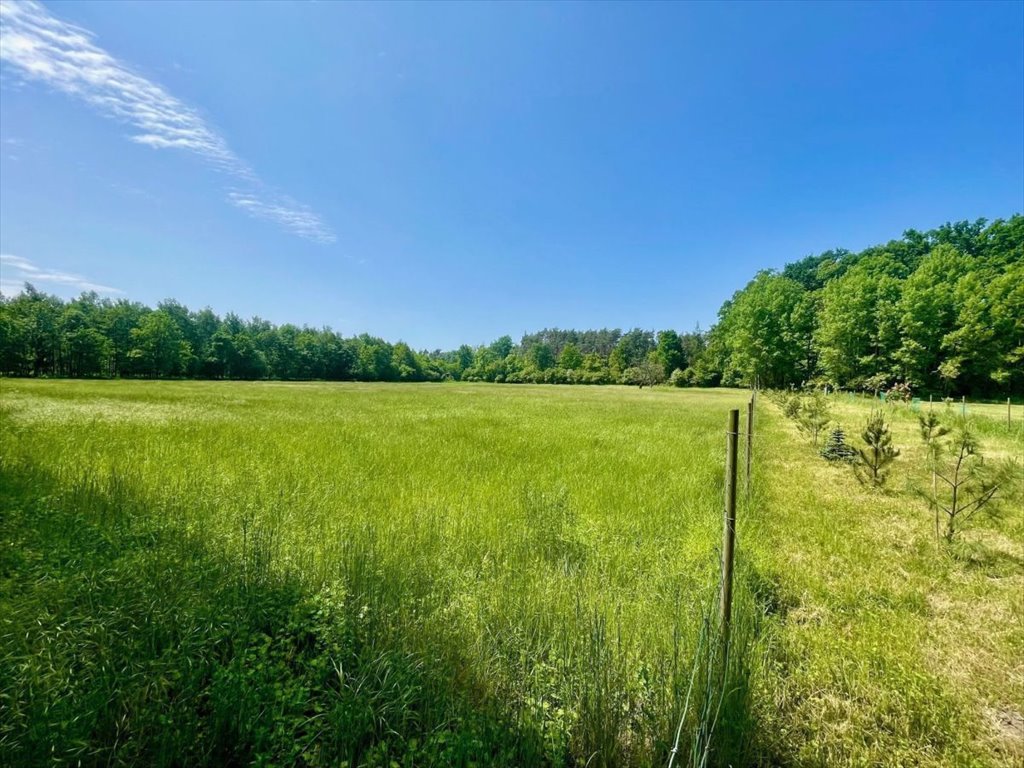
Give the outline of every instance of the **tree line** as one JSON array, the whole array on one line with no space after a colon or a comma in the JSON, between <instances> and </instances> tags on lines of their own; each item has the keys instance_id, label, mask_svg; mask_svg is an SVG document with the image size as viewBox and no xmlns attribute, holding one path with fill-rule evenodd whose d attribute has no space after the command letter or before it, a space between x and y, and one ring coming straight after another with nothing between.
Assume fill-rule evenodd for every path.
<instances>
[{"instance_id":1,"label":"tree line","mask_svg":"<svg viewBox=\"0 0 1024 768\"><path fill-rule=\"evenodd\" d=\"M0 297L0 374L18 376L397 381L466 381L599 384L752 385L784 387L811 382L849 388L878 389L899 381L925 391L979 394L1019 391L1024 382L1024 217L1017 215L1008 220L960 222L922 233L910 229L900 239L856 253L836 249L789 264L782 271L764 270L722 306L716 325L708 332L547 329L524 335L517 344L509 335L484 346L420 352L367 334L346 337L334 331L215 314L210 308L194 311L171 299L152 308L125 299L111 300L90 292L68 302L27 285L16 297Z\"/></svg>"},{"instance_id":2,"label":"tree line","mask_svg":"<svg viewBox=\"0 0 1024 768\"><path fill-rule=\"evenodd\" d=\"M518 345L508 335L475 349L466 344L452 351L415 351L405 342L391 343L367 334L347 338L329 328L318 329L287 324L278 326L257 317L246 321L231 312L222 318L208 308L194 312L175 300L162 301L154 308L124 299L112 300L88 291L69 302L26 285L19 295L0 299L0 373L13 376L396 381L468 381L601 384L614 382L657 383L677 368L686 368L703 348L704 335L698 331L691 333L607 330L579 332L550 329L524 336Z\"/></svg>"},{"instance_id":3,"label":"tree line","mask_svg":"<svg viewBox=\"0 0 1024 768\"><path fill-rule=\"evenodd\" d=\"M949 223L928 232L906 231L902 238L855 253L836 249L789 264L781 271L763 271L724 304L692 377L701 384L760 384L774 388L810 383L876 390L899 384L911 387L913 391L981 395L1019 393L1024 385L1024 217L1018 214L1006 220Z\"/></svg>"}]
</instances>

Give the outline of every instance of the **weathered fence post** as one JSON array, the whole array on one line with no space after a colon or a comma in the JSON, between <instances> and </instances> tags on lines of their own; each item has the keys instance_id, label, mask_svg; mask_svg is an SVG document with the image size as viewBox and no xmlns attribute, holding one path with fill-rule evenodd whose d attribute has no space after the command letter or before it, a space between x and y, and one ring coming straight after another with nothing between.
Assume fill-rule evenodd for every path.
<instances>
[{"instance_id":1,"label":"weathered fence post","mask_svg":"<svg viewBox=\"0 0 1024 768\"><path fill-rule=\"evenodd\" d=\"M725 500L722 563L722 576L720 606L723 637L727 640L731 611L735 530L736 510L737 454L739 422L739 409L734 409L729 412L727 439L727 448L725 474Z\"/></svg>"},{"instance_id":2,"label":"weathered fence post","mask_svg":"<svg viewBox=\"0 0 1024 768\"><path fill-rule=\"evenodd\" d=\"M966 399L965 395L962 395L962 417L966 417Z\"/></svg>"},{"instance_id":3,"label":"weathered fence post","mask_svg":"<svg viewBox=\"0 0 1024 768\"><path fill-rule=\"evenodd\" d=\"M1012 429L1011 410L1011 399L1009 396L1007 399L1007 425L1008 429Z\"/></svg>"},{"instance_id":4,"label":"weathered fence post","mask_svg":"<svg viewBox=\"0 0 1024 768\"><path fill-rule=\"evenodd\" d=\"M754 421L754 396L752 395L748 403L747 416L746 445L746 451L745 460L746 464L745 483L745 488L748 498L751 492L752 474L752 452Z\"/></svg>"}]
</instances>

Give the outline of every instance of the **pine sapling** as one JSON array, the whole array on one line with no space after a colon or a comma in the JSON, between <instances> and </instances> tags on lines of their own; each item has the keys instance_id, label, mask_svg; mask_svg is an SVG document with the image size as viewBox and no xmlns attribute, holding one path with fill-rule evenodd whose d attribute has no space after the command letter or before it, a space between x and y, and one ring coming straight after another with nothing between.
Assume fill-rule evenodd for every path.
<instances>
[{"instance_id":1,"label":"pine sapling","mask_svg":"<svg viewBox=\"0 0 1024 768\"><path fill-rule=\"evenodd\" d=\"M935 413L930 410L926 413L918 416L920 433L922 440L925 444L928 464L931 475L931 494L929 501L935 512L935 528L936 538L938 538L940 525L939 510L937 503L937 472L939 459L943 446L941 439L950 432L949 426L943 425Z\"/></svg>"},{"instance_id":2,"label":"pine sapling","mask_svg":"<svg viewBox=\"0 0 1024 768\"><path fill-rule=\"evenodd\" d=\"M781 405L784 415L788 418L798 420L802 406L802 397L798 394L790 392L791 393L784 393L781 399Z\"/></svg>"},{"instance_id":3,"label":"pine sapling","mask_svg":"<svg viewBox=\"0 0 1024 768\"><path fill-rule=\"evenodd\" d=\"M853 464L855 475L862 484L878 488L884 485L888 476L889 466L895 458L900 455L900 451L893 447L890 431L880 410L874 410L869 418L862 433L862 438L866 445L862 448L858 448Z\"/></svg>"},{"instance_id":4,"label":"pine sapling","mask_svg":"<svg viewBox=\"0 0 1024 768\"><path fill-rule=\"evenodd\" d=\"M797 425L799 429L812 438L813 445L817 446L820 433L827 427L831 420L827 400L821 392L816 391L805 399L799 413Z\"/></svg>"},{"instance_id":5,"label":"pine sapling","mask_svg":"<svg viewBox=\"0 0 1024 768\"><path fill-rule=\"evenodd\" d=\"M970 422L965 422L957 427L948 444L946 462L936 462L935 475L941 480L949 496L939 500L937 493L934 499L936 514L945 513L947 523L944 535L947 541L952 543L956 533L978 512L989 507L1002 487L1012 484L1019 473L1019 467L1011 463L1005 463L993 469L985 464L980 448L980 443Z\"/></svg>"}]
</instances>

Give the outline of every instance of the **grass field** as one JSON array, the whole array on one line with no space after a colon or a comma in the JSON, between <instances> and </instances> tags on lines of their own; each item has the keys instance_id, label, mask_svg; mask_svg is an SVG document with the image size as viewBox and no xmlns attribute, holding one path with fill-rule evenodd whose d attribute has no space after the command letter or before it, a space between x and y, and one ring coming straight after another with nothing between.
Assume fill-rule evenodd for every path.
<instances>
[{"instance_id":1,"label":"grass field","mask_svg":"<svg viewBox=\"0 0 1024 768\"><path fill-rule=\"evenodd\" d=\"M828 466L767 399L759 403L754 495L740 510L737 625L726 685L712 682L708 622L718 580L725 414L748 399L741 391L515 386L33 381L0 381L0 541L0 754L13 764L612 765L666 764L680 718L686 712L677 763L808 765L1012 765L1024 755L1018 730L1024 705L1023 519L1018 509L998 520L980 519L953 548L936 543L929 510L908 488L924 466L911 413L893 410L895 442L905 448L886 493L861 490L847 468ZM992 452L1019 457L1024 440L992 417L980 429ZM833 409L852 437L870 406L838 396Z\"/></svg>"}]
</instances>

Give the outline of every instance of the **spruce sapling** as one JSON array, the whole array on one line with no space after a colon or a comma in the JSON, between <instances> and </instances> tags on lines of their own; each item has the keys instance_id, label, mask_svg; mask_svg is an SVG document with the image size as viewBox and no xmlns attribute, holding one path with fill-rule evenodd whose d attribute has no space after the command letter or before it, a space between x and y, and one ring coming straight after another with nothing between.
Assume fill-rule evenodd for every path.
<instances>
[{"instance_id":1,"label":"spruce sapling","mask_svg":"<svg viewBox=\"0 0 1024 768\"><path fill-rule=\"evenodd\" d=\"M832 430L820 454L824 458L829 461L852 462L857 453L856 450L845 441L845 431L838 426Z\"/></svg>"}]
</instances>

